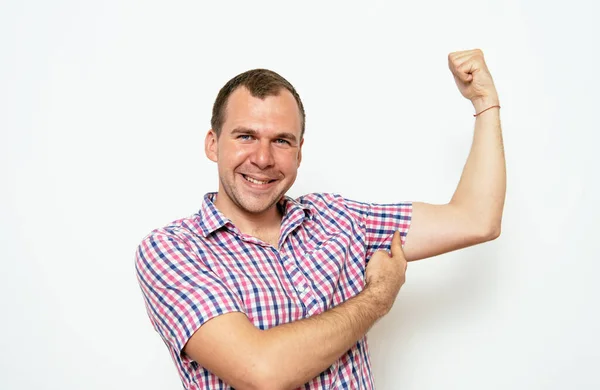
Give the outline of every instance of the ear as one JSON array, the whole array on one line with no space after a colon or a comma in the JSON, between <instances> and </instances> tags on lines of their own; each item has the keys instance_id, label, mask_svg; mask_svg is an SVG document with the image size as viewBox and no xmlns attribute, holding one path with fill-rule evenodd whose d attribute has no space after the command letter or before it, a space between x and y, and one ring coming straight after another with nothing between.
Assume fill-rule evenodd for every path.
<instances>
[{"instance_id":1,"label":"ear","mask_svg":"<svg viewBox=\"0 0 600 390\"><path fill-rule=\"evenodd\" d=\"M299 168L302 160L302 147L304 142L304 138L301 139L298 152L298 162L297 164Z\"/></svg>"},{"instance_id":2,"label":"ear","mask_svg":"<svg viewBox=\"0 0 600 390\"><path fill-rule=\"evenodd\" d=\"M205 154L211 161L216 162L218 161L218 141L216 132L211 128L207 133L205 140Z\"/></svg>"}]
</instances>

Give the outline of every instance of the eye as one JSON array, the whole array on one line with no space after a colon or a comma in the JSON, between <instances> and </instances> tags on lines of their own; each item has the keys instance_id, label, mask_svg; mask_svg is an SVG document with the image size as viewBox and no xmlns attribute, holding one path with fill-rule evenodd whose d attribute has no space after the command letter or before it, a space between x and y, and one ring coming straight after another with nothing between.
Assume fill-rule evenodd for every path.
<instances>
[{"instance_id":1,"label":"eye","mask_svg":"<svg viewBox=\"0 0 600 390\"><path fill-rule=\"evenodd\" d=\"M289 141L279 138L281 139L276 139L275 142L276 143L284 145L291 145Z\"/></svg>"},{"instance_id":2,"label":"eye","mask_svg":"<svg viewBox=\"0 0 600 390\"><path fill-rule=\"evenodd\" d=\"M251 140L253 137L251 135L247 134L242 134L237 137L237 138L244 141Z\"/></svg>"}]
</instances>

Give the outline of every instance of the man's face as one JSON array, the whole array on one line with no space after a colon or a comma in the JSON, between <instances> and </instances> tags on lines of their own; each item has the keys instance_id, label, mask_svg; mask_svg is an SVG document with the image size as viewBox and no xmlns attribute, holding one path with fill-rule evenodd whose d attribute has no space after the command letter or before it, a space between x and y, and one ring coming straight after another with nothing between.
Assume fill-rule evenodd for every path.
<instances>
[{"instance_id":1,"label":"man's face","mask_svg":"<svg viewBox=\"0 0 600 390\"><path fill-rule=\"evenodd\" d=\"M277 96L268 96L264 100L252 96L245 87L240 87L231 94L227 102L225 119L218 140L214 131L210 130L206 138L205 147L207 156L213 161L217 162L220 182L219 187L218 206L225 211L235 209L255 214L262 213L270 210L294 183L301 160L301 122L299 110L296 101L289 91L282 89Z\"/></svg>"}]
</instances>

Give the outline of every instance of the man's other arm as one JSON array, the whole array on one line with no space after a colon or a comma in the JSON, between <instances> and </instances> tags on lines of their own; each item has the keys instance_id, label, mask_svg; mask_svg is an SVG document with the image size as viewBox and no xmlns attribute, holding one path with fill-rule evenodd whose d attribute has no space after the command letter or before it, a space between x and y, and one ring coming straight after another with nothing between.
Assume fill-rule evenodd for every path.
<instances>
[{"instance_id":1,"label":"man's other arm","mask_svg":"<svg viewBox=\"0 0 600 390\"><path fill-rule=\"evenodd\" d=\"M495 239L500 235L506 188L506 175L504 151L499 112L499 108L491 108L476 117L473 141L472 146L455 193L448 204L436 205L418 202L414 202L411 226L406 238L404 253L408 261L416 260L440 254ZM463 96L471 101L477 113L499 103L498 95L480 49L462 52L449 54L449 66L455 78L456 83Z\"/></svg>"},{"instance_id":2,"label":"man's other arm","mask_svg":"<svg viewBox=\"0 0 600 390\"><path fill-rule=\"evenodd\" d=\"M256 328L243 313L228 313L209 320L194 333L184 348L184 353L236 389L291 389L299 387L313 379L336 361L361 338L377 320L389 312L400 288L405 281L406 261L402 252L400 235L395 233L391 248L391 256L385 251L375 252L366 268L366 287L361 293L334 308L315 316L262 331Z\"/></svg>"}]
</instances>

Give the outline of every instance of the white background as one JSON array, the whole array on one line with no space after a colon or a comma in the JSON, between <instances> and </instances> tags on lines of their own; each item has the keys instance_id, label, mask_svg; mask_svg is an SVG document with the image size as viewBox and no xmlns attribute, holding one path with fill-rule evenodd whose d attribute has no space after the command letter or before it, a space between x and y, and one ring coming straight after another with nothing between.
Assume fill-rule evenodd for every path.
<instances>
[{"instance_id":1,"label":"white background","mask_svg":"<svg viewBox=\"0 0 600 390\"><path fill-rule=\"evenodd\" d=\"M2 1L0 8L0 238L1 281L0 286L0 389L176 389L182 387L165 346L150 325L135 276L133 259L136 246L149 231L200 209L203 193L217 189L216 166L204 157L203 143L216 93L229 78L250 68L265 67L279 72L296 86L306 106L307 122L303 164L290 196L317 191L336 192L357 200L380 202L414 200L442 203L451 198L470 146L474 121L472 105L459 94L447 66L447 53L477 47L483 50L499 91L508 170L508 190L501 238L484 245L409 264L407 278L392 312L369 333L377 389L600 389L599 242L599 84L598 4L591 1L452 1L274 2L28 1Z\"/></svg>"}]
</instances>

